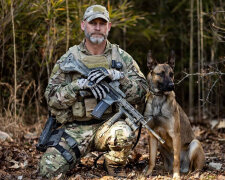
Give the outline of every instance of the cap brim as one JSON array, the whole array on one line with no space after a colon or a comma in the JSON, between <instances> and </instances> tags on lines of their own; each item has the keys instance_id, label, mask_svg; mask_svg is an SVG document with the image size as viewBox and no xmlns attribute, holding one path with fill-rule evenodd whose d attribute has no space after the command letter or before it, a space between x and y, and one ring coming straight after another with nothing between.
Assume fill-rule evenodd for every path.
<instances>
[{"instance_id":1,"label":"cap brim","mask_svg":"<svg viewBox=\"0 0 225 180\"><path fill-rule=\"evenodd\" d=\"M86 19L88 22L92 21L92 20L97 18L101 18L107 21L108 23L109 21L109 19L102 14L97 14L93 15L89 17Z\"/></svg>"}]
</instances>

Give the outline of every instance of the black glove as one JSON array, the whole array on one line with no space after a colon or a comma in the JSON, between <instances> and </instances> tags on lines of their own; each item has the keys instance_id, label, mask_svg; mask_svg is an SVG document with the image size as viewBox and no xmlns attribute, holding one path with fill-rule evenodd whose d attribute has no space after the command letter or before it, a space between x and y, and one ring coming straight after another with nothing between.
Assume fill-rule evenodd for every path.
<instances>
[{"instance_id":1,"label":"black glove","mask_svg":"<svg viewBox=\"0 0 225 180\"><path fill-rule=\"evenodd\" d=\"M100 99L100 100L106 97L107 93L109 93L109 88L106 86L102 84L98 84L88 80L89 79L79 79L78 78L77 83L81 90L82 89L90 89L92 93L95 97L96 99Z\"/></svg>"}]
</instances>

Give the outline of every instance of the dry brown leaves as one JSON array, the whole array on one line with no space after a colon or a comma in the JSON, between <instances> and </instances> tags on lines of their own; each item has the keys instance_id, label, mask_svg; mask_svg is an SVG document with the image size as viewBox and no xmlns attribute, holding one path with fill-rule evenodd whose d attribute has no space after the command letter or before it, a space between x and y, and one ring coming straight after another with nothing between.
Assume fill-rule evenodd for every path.
<instances>
[{"instance_id":1,"label":"dry brown leaves","mask_svg":"<svg viewBox=\"0 0 225 180\"><path fill-rule=\"evenodd\" d=\"M2 142L0 145L0 179L41 179L37 173L38 163L41 157L41 153L36 151L35 145L37 142L37 134L33 129L29 131L27 129L26 132L23 136L18 136L18 138L13 138L13 142ZM192 127L199 140L202 142L204 150L206 154L206 164L202 171L190 173L182 176L182 179L225 179L225 144L223 140L225 137L225 129L214 130L201 126ZM125 169L127 173L127 179L152 179L156 180L163 179L171 179L171 173L164 171L161 157L158 154L156 166L151 177L146 178L141 175L142 170L144 169L148 162L148 150L147 139L148 141L147 133L143 129L141 138L136 148L129 157L129 162ZM97 179L106 180L119 179L107 175L102 166L103 161L103 157L100 158L97 163L98 167L94 167L94 160L101 153L95 152L93 153L89 153L86 157L82 158L80 163L73 169L67 173L69 180ZM210 162L218 163L222 164L222 168L218 171L209 166Z\"/></svg>"}]
</instances>

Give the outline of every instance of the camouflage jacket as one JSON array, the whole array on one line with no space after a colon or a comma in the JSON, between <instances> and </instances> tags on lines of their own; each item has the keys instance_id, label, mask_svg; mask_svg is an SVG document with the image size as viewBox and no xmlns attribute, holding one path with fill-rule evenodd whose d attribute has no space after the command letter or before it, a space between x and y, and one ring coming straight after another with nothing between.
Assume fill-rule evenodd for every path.
<instances>
[{"instance_id":1,"label":"camouflage jacket","mask_svg":"<svg viewBox=\"0 0 225 180\"><path fill-rule=\"evenodd\" d=\"M62 122L60 123L70 122L74 120L78 120L80 118L74 117L72 108L75 104L75 109L81 107L76 105L79 101L82 105L84 101L80 96L79 93L79 88L77 84L77 79L82 76L78 73L70 73L66 75L60 68L59 64L65 60L68 55L72 52L74 53L74 48L77 48L77 52L80 58L89 57L94 60L96 57L91 55L86 48L83 40L78 46L74 46L69 49L56 63L52 71L45 93L45 97L47 101L50 110L52 114L56 116L57 121ZM132 104L137 104L143 102L146 91L147 83L144 76L140 70L135 60L126 52L118 47L118 45L111 44L108 40L107 44L104 52L102 56L106 57L109 63L109 68L111 67L112 53L113 46L116 47L117 53L117 60L122 61L123 66L122 70L125 74L125 78L119 81L120 83L120 88L126 95L126 100Z\"/></svg>"}]
</instances>

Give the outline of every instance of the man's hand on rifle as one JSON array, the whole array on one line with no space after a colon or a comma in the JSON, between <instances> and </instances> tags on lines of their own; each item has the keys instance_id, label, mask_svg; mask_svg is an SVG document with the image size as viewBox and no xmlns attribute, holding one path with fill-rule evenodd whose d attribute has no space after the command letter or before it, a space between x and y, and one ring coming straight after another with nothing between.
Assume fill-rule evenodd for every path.
<instances>
[{"instance_id":1,"label":"man's hand on rifle","mask_svg":"<svg viewBox=\"0 0 225 180\"><path fill-rule=\"evenodd\" d=\"M117 80L124 78L124 73L114 69L107 69L100 67L102 68L97 68L90 71L88 75L88 80L93 81L97 83L98 83L107 77L109 77L112 81Z\"/></svg>"},{"instance_id":2,"label":"man's hand on rifle","mask_svg":"<svg viewBox=\"0 0 225 180\"><path fill-rule=\"evenodd\" d=\"M102 84L98 84L93 82L94 81L90 81L87 79L82 78L77 80L77 85L78 85L80 89L90 89L92 93L95 97L96 99L100 99L100 100L106 97L106 94L109 93L109 88L106 86Z\"/></svg>"}]
</instances>

